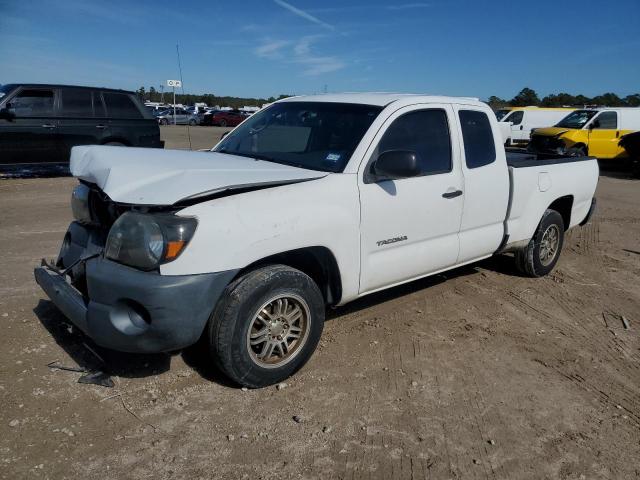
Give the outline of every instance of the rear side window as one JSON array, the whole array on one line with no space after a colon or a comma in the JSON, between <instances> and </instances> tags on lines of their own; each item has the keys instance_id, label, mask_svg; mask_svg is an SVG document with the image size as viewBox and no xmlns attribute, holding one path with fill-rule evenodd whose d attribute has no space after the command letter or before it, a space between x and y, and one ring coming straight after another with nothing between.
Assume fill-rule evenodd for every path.
<instances>
[{"instance_id":1,"label":"rear side window","mask_svg":"<svg viewBox=\"0 0 640 480\"><path fill-rule=\"evenodd\" d=\"M87 89L62 89L62 108L63 116L70 117L93 117L93 110L92 91Z\"/></svg>"},{"instance_id":2,"label":"rear side window","mask_svg":"<svg viewBox=\"0 0 640 480\"><path fill-rule=\"evenodd\" d=\"M54 111L54 91L47 89L26 89L21 91L18 95L11 99L9 108L18 118L23 117L35 117L52 116Z\"/></svg>"},{"instance_id":3,"label":"rear side window","mask_svg":"<svg viewBox=\"0 0 640 480\"><path fill-rule=\"evenodd\" d=\"M614 130L617 129L617 113L613 111L608 112L603 112L594 119L594 129L610 129Z\"/></svg>"},{"instance_id":4,"label":"rear side window","mask_svg":"<svg viewBox=\"0 0 640 480\"><path fill-rule=\"evenodd\" d=\"M482 112L469 110L460 110L459 115L462 131L464 144L466 164L469 169L481 167L493 163L496 157L495 143L489 120L486 114Z\"/></svg>"},{"instance_id":5,"label":"rear side window","mask_svg":"<svg viewBox=\"0 0 640 480\"><path fill-rule=\"evenodd\" d=\"M126 94L107 92L103 92L103 97L106 104L107 113L109 117L120 118L144 118L131 98Z\"/></svg>"},{"instance_id":6,"label":"rear side window","mask_svg":"<svg viewBox=\"0 0 640 480\"><path fill-rule=\"evenodd\" d=\"M511 122L514 125L520 125L523 119L524 112L522 111L516 111L507 117L505 121Z\"/></svg>"},{"instance_id":7,"label":"rear side window","mask_svg":"<svg viewBox=\"0 0 640 480\"><path fill-rule=\"evenodd\" d=\"M450 132L445 110L432 109L408 113L397 118L384 134L378 146L378 155L390 150L409 150L417 153L421 169L421 175L426 175L449 172L452 168Z\"/></svg>"}]
</instances>

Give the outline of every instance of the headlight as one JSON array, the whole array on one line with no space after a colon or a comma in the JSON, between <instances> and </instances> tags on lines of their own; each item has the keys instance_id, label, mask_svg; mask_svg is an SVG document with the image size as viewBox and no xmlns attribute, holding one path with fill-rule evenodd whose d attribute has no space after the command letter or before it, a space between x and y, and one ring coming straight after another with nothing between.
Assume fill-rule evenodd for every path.
<instances>
[{"instance_id":1,"label":"headlight","mask_svg":"<svg viewBox=\"0 0 640 480\"><path fill-rule=\"evenodd\" d=\"M145 214L134 212L126 212L117 219L110 230L106 244L105 253L106 257L120 263L144 270L151 270L156 268L160 265L176 259L184 249L194 234L198 221L194 218L176 216L171 214Z\"/></svg>"},{"instance_id":2,"label":"headlight","mask_svg":"<svg viewBox=\"0 0 640 480\"><path fill-rule=\"evenodd\" d=\"M81 223L88 224L92 222L89 204L89 200L90 188L83 184L78 184L73 188L71 199L71 205L73 216L75 219Z\"/></svg>"}]
</instances>

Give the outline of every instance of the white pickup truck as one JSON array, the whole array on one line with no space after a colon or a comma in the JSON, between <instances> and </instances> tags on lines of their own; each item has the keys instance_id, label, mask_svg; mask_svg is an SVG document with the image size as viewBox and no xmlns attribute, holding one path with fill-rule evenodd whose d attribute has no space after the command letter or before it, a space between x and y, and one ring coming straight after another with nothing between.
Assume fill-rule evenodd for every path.
<instances>
[{"instance_id":1,"label":"white pickup truck","mask_svg":"<svg viewBox=\"0 0 640 480\"><path fill-rule=\"evenodd\" d=\"M593 157L538 160L531 156L507 158L494 113L476 99L396 94L340 94L290 98L279 101L244 121L208 153L99 146L73 148L70 169L80 181L72 193L73 222L68 229L57 261L35 269L36 280L61 311L100 346L131 352L175 351L201 340L208 344L214 363L235 382L251 388L277 383L299 369L312 355L322 332L326 306L342 305L364 295L506 252L514 252L518 268L531 277L548 274L557 262L566 229L586 223L594 209L599 166Z\"/></svg>"}]
</instances>

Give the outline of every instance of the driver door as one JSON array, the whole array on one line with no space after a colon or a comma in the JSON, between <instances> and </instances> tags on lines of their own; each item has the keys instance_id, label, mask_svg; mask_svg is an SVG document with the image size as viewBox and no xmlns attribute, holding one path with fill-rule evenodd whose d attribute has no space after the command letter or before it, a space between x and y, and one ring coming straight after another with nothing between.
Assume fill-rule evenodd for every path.
<instances>
[{"instance_id":1,"label":"driver door","mask_svg":"<svg viewBox=\"0 0 640 480\"><path fill-rule=\"evenodd\" d=\"M459 251L459 233L464 201L464 182L460 165L460 148L458 142L453 140L450 132L457 131L451 105L427 104L401 108L389 118L374 139L359 174L359 184L361 211L361 264L360 295L423 276L456 265ZM408 150L417 153L421 173L416 177L370 183L366 174L379 154L391 150Z\"/></svg>"},{"instance_id":2,"label":"driver door","mask_svg":"<svg viewBox=\"0 0 640 480\"><path fill-rule=\"evenodd\" d=\"M57 131L59 122L55 112L57 90L49 88L23 88L6 101L4 106L13 117L0 119L0 164L7 164L51 162L62 162L61 149L59 143L60 139Z\"/></svg>"}]
</instances>

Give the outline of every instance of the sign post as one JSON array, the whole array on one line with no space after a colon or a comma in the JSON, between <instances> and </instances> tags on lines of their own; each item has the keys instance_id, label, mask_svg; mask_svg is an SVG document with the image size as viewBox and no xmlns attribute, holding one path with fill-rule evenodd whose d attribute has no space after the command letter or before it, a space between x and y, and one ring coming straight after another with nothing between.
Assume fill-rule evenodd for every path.
<instances>
[{"instance_id":1,"label":"sign post","mask_svg":"<svg viewBox=\"0 0 640 480\"><path fill-rule=\"evenodd\" d=\"M173 123L175 126L176 122L176 110L175 89L177 86L179 89L182 85L180 80L167 80L167 86L172 87L173 91Z\"/></svg>"}]
</instances>

